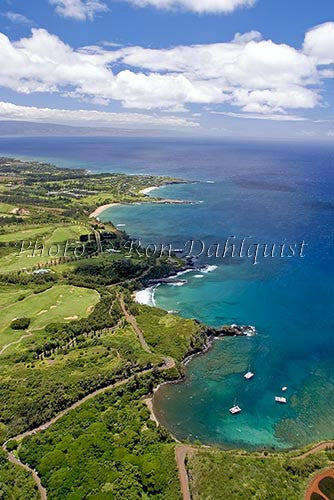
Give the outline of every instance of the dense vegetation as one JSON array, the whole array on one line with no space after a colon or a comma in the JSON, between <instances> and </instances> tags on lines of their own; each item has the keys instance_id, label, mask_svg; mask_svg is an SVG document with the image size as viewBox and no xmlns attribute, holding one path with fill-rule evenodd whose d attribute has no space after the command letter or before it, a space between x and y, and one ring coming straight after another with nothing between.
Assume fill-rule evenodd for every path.
<instances>
[{"instance_id":1,"label":"dense vegetation","mask_svg":"<svg viewBox=\"0 0 334 500\"><path fill-rule=\"evenodd\" d=\"M186 319L170 314L166 314L166 312L157 308L135 305L131 310L135 313L138 324L145 333L145 339L155 352L159 352L172 357L180 363L188 353L202 348L206 337L203 333L203 326L197 323L193 320Z\"/></svg>"},{"instance_id":2,"label":"dense vegetation","mask_svg":"<svg viewBox=\"0 0 334 500\"><path fill-rule=\"evenodd\" d=\"M47 430L24 440L20 452L21 459L29 463L38 470L43 482L46 486L49 500L80 500L85 498L100 500L109 499L122 500L153 499L160 500L178 500L180 496L176 464L174 458L174 446L167 433L150 420L148 410L141 399L160 379L151 375L130 382L124 387L110 391L84 404L80 409L71 412Z\"/></svg>"},{"instance_id":3,"label":"dense vegetation","mask_svg":"<svg viewBox=\"0 0 334 500\"><path fill-rule=\"evenodd\" d=\"M8 462L7 458L4 452L0 448L0 500L39 500L40 496L36 486L29 472L23 470Z\"/></svg>"}]
</instances>

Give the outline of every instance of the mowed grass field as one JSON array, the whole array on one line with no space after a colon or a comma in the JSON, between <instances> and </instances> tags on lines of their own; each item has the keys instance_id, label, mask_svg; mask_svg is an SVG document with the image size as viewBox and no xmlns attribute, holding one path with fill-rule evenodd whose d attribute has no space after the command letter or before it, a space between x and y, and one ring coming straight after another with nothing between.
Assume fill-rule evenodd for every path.
<instances>
[{"instance_id":1,"label":"mowed grass field","mask_svg":"<svg viewBox=\"0 0 334 500\"><path fill-rule=\"evenodd\" d=\"M44 243L54 243L64 241L68 239L78 239L82 234L86 234L89 232L87 227L83 224L63 225L65 226L57 225L47 224L45 225L41 225L23 226L19 229L14 231L12 226L10 231L9 228L4 227L5 233L0 235L0 242L11 242L34 239L44 236L45 240Z\"/></svg>"},{"instance_id":2,"label":"mowed grass field","mask_svg":"<svg viewBox=\"0 0 334 500\"><path fill-rule=\"evenodd\" d=\"M0 203L0 214L3 215L10 215L12 212L16 207L17 206L5 203Z\"/></svg>"},{"instance_id":3,"label":"mowed grass field","mask_svg":"<svg viewBox=\"0 0 334 500\"><path fill-rule=\"evenodd\" d=\"M99 293L94 290L66 285L56 285L46 291L37 294L31 293L21 300L19 300L21 294L17 291L7 294L2 289L0 292L0 302L2 305L0 311L0 347L16 340L26 333L25 331L13 331L10 327L11 321L16 318L27 317L32 319L29 327L29 331L44 328L47 324L55 322L67 322L84 317L89 315L93 306L99 302L100 298ZM26 292L22 290L21 296Z\"/></svg>"},{"instance_id":4,"label":"mowed grass field","mask_svg":"<svg viewBox=\"0 0 334 500\"><path fill-rule=\"evenodd\" d=\"M13 303L14 303L31 294L31 290L27 289L23 289L16 285L5 284L0 286L0 318L1 316L1 309Z\"/></svg>"},{"instance_id":5,"label":"mowed grass field","mask_svg":"<svg viewBox=\"0 0 334 500\"><path fill-rule=\"evenodd\" d=\"M16 242L17 246L14 251L0 258L0 273L14 272L19 271L25 268L29 269L39 264L43 264L48 262L54 258L61 257L63 251L61 247L58 255L56 244L60 243L64 243L64 247L66 241L78 241L81 235L90 233L88 226L80 224L74 225L61 226L45 225L41 226L27 227L21 230L0 235L0 242ZM34 246L36 241L38 241L35 254L33 255ZM44 245L44 256L41 251L42 245ZM21 253L22 240L24 243Z\"/></svg>"},{"instance_id":6,"label":"mowed grass field","mask_svg":"<svg viewBox=\"0 0 334 500\"><path fill-rule=\"evenodd\" d=\"M10 229L5 226L5 232L0 235L0 242L14 242L24 240L34 239L41 236L51 233L54 228L52 225L43 225L41 226L22 226L20 230L13 231L13 227L11 227L11 231L6 229Z\"/></svg>"}]
</instances>

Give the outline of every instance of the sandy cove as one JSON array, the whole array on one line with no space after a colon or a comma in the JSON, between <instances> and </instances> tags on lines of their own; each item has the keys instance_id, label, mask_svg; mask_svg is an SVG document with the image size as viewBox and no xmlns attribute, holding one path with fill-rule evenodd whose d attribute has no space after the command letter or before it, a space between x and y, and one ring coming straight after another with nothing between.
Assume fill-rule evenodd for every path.
<instances>
[{"instance_id":1,"label":"sandy cove","mask_svg":"<svg viewBox=\"0 0 334 500\"><path fill-rule=\"evenodd\" d=\"M195 201L184 200L170 199L158 199L147 197L148 199L135 201L130 203L126 202L120 203L118 202L102 205L95 209L89 216L91 218L95 218L101 215L106 209L119 205L132 205L144 203L157 204L187 204L185 205L193 204L197 204L201 202ZM156 189L155 187L151 189ZM146 188L149 189L151 188Z\"/></svg>"},{"instance_id":2,"label":"sandy cove","mask_svg":"<svg viewBox=\"0 0 334 500\"><path fill-rule=\"evenodd\" d=\"M95 218L102 214L105 210L114 206L120 205L120 203L114 202L116 203L111 203L103 205L100 206L93 211L89 216L91 218Z\"/></svg>"},{"instance_id":3,"label":"sandy cove","mask_svg":"<svg viewBox=\"0 0 334 500\"><path fill-rule=\"evenodd\" d=\"M152 187L148 187L143 189L138 192L145 195L146 195L150 193L152 191L159 188L160 187L164 187L162 186L150 186Z\"/></svg>"}]
</instances>

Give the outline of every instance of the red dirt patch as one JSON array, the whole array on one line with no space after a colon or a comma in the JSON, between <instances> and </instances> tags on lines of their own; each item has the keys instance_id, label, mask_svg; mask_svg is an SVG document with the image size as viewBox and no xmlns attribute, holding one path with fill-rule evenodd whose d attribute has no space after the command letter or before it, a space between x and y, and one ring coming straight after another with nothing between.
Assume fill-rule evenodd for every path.
<instances>
[{"instance_id":1,"label":"red dirt patch","mask_svg":"<svg viewBox=\"0 0 334 500\"><path fill-rule=\"evenodd\" d=\"M330 468L322 472L315 477L313 478L308 487L306 493L305 500L318 500L322 499L326 500L330 500L330 497L327 497L319 487L319 484L323 479L328 478L333 478L334 480L334 469Z\"/></svg>"}]
</instances>

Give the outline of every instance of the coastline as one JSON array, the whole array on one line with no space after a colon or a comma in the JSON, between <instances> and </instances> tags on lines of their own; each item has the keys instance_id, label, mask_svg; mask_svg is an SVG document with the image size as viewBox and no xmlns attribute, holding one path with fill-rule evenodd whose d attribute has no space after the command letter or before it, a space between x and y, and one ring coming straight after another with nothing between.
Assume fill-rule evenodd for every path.
<instances>
[{"instance_id":1,"label":"coastline","mask_svg":"<svg viewBox=\"0 0 334 500\"><path fill-rule=\"evenodd\" d=\"M177 378L164 381L153 388L153 392L142 399L149 411L151 420L158 426L163 426L158 417L154 409L154 397L158 390L165 384L176 384L181 383L186 379L185 368L190 361L195 357L206 354L212 348L214 341L223 337L248 336L256 335L255 327L235 325L224 325L219 328L216 328L203 324L201 333L202 339L202 345L186 352L180 363L180 368ZM147 305L151 307L158 307L154 300L154 291L163 281L157 280L157 283L150 286L135 290L132 295L133 300L142 305ZM139 191L147 196L147 200L142 200L142 203L153 203L168 204L170 203L183 204L201 203L192 201L161 199L153 199L148 196L148 193L163 186L151 186ZM207 266L198 267L188 264L182 269L175 273L173 273L167 278L171 279L192 271L196 272L200 272L204 275L216 269L217 266ZM92 212L89 216L90 218L97 217L106 210L114 206L139 204L135 201L130 203L122 203L118 202L102 205ZM177 444L182 442L175 436L171 430L168 431ZM148 292L149 298L149 303L147 299L142 300L138 300L141 294L146 295ZM177 315L179 311L167 311L168 313Z\"/></svg>"},{"instance_id":2,"label":"coastline","mask_svg":"<svg viewBox=\"0 0 334 500\"><path fill-rule=\"evenodd\" d=\"M162 382L153 388L153 392L149 395L145 397L144 402L150 413L151 420L155 422L157 426L165 427L160 421L154 409L154 399L156 394L162 386L172 384L180 384L186 380L187 376L184 370L186 366L193 358L204 355L213 347L214 341L225 337L238 336L247 337L247 334L238 334L232 335L224 333L218 333L216 329L205 325L202 333L204 337L204 342L201 348L197 348L196 350L187 352L180 364L181 369L179 378L172 379ZM167 430L176 443L184 443L176 437L170 429ZM215 446L202 444L201 446L205 448L215 448ZM254 329L254 335L256 335L256 330ZM229 328L228 326L220 328Z\"/></svg>"},{"instance_id":3,"label":"coastline","mask_svg":"<svg viewBox=\"0 0 334 500\"><path fill-rule=\"evenodd\" d=\"M95 218L102 214L104 211L114 206L120 205L120 203L118 202L113 202L115 203L111 203L103 205L102 205L95 209L89 216L89 218Z\"/></svg>"},{"instance_id":4,"label":"coastline","mask_svg":"<svg viewBox=\"0 0 334 500\"><path fill-rule=\"evenodd\" d=\"M147 195L152 191L159 188L159 187L163 187L167 185L165 184L166 185L158 186L153 186L145 188L139 191L140 195L141 194Z\"/></svg>"},{"instance_id":5,"label":"coastline","mask_svg":"<svg viewBox=\"0 0 334 500\"><path fill-rule=\"evenodd\" d=\"M152 191L169 185L182 184L187 184L192 182L183 181L182 180L163 184L159 186L150 186L146 188L141 189L138 193L143 195L147 198L135 201L127 202L115 202L102 205L98 207L90 214L89 213L89 218L95 218L99 216L106 210L114 206L121 205L132 205L144 203L163 204L198 204L202 201L182 200L178 199L162 198L151 198L148 194Z\"/></svg>"}]
</instances>

